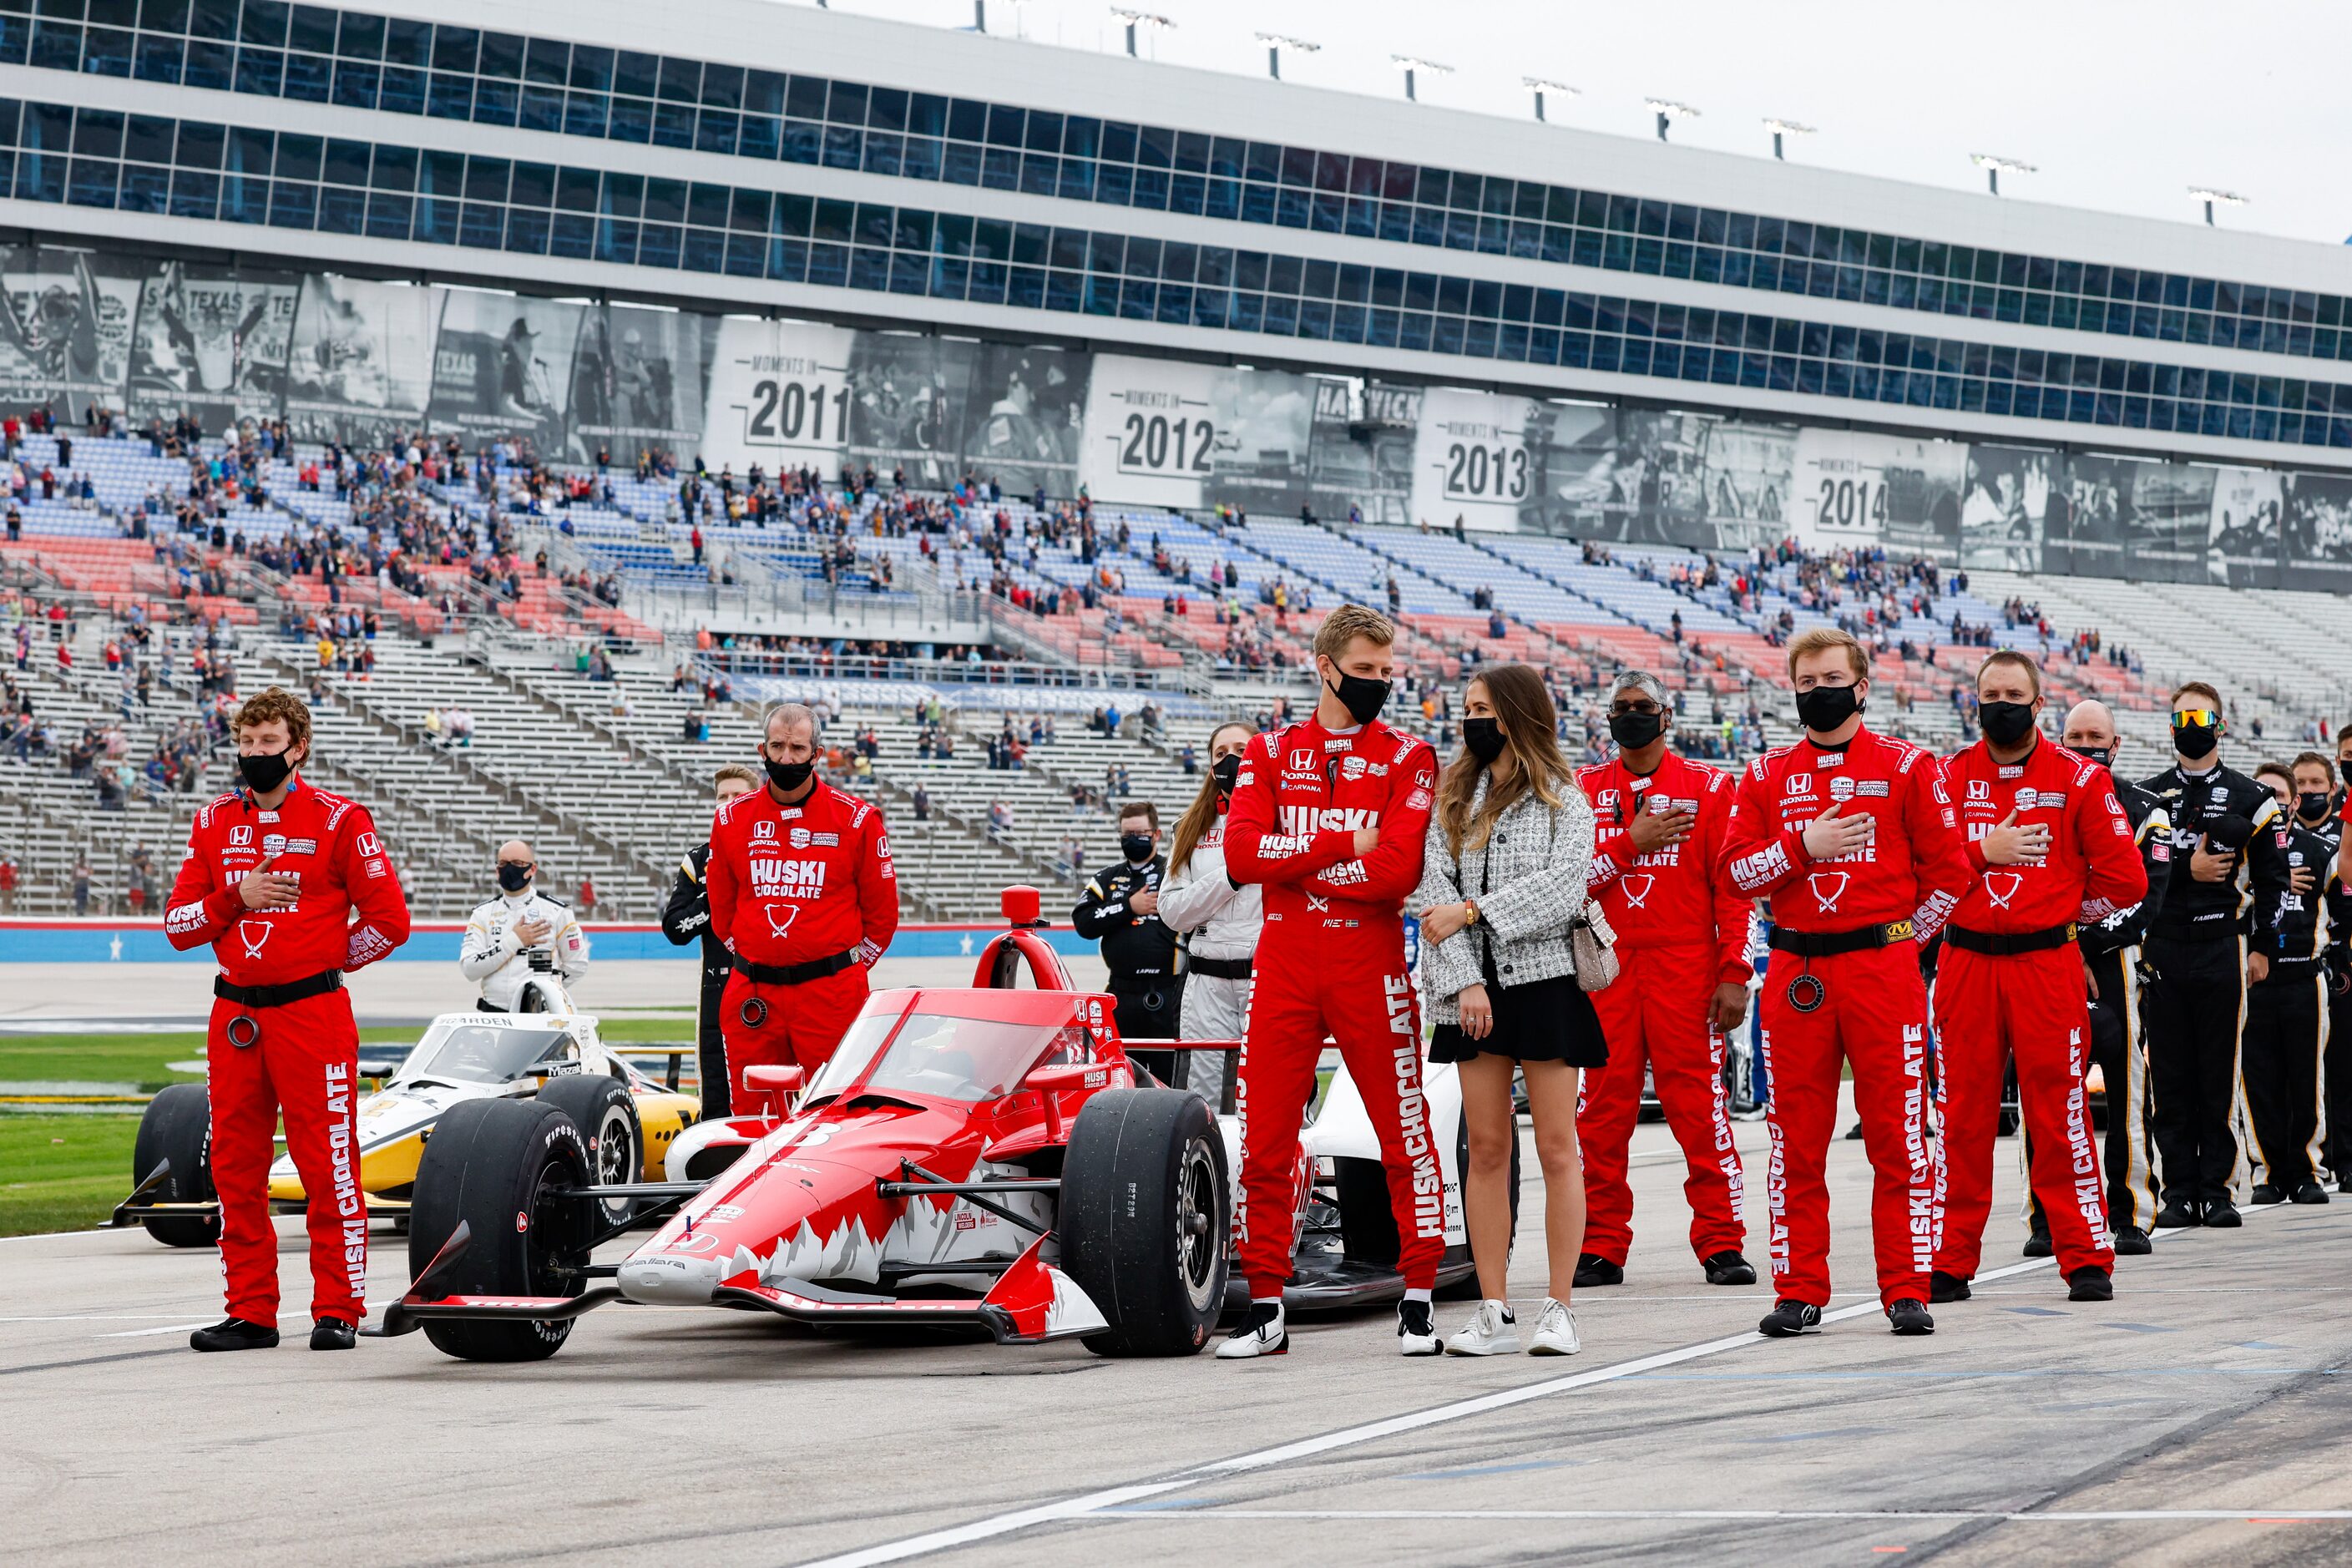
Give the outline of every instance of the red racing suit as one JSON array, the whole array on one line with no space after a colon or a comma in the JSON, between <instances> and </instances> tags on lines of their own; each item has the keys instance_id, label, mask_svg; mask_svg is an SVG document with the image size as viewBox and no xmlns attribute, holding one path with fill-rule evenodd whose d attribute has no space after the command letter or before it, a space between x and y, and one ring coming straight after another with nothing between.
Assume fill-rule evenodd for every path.
<instances>
[{"instance_id":1,"label":"red racing suit","mask_svg":"<svg viewBox=\"0 0 2352 1568\"><path fill-rule=\"evenodd\" d=\"M1843 1060L1850 1063L1867 1156L1874 1170L1873 1233L1881 1303L1927 1296L1937 1234L1937 1173L1925 1126L1927 999L1919 970L1919 947L1939 929L1972 879L1937 759L1914 744L1860 728L1843 749L1825 750L1808 739L1757 758L1742 779L1718 873L1740 897L1770 896L1776 952L1760 1000L1760 1025L1769 1083L1771 1260L1777 1296L1824 1307L1830 1302L1827 1162ZM1815 862L1802 846L1803 829L1833 805L1874 820L1874 839L1833 862ZM1793 947L1843 936L1869 944L1832 956L1802 956Z\"/></svg>"},{"instance_id":2,"label":"red racing suit","mask_svg":"<svg viewBox=\"0 0 2352 1568\"><path fill-rule=\"evenodd\" d=\"M1733 1138L1723 1077L1724 1041L1709 1023L1714 990L1720 984L1746 984L1751 973L1746 955L1753 906L1714 875L1736 791L1733 774L1667 752L1654 774L1638 776L1619 759L1579 771L1578 779L1594 810L1597 836L1587 884L1617 934L1620 978L1591 997L1610 1046L1607 1066L1585 1074L1577 1122L1586 1181L1587 1219L1583 1250L1622 1266L1632 1242L1632 1194L1627 1179L1628 1144L1640 1110L1645 1064L1672 1131L1685 1155L1691 1247L1700 1259L1743 1247L1744 1177ZM1627 827L1642 811L1695 813L1691 833L1681 844L1635 856Z\"/></svg>"},{"instance_id":3,"label":"red racing suit","mask_svg":"<svg viewBox=\"0 0 2352 1568\"><path fill-rule=\"evenodd\" d=\"M1976 1272L1990 1205L1994 1149L2006 1063L2014 1057L2032 1160L2030 1184L2046 1218L2061 1273L2112 1266L2100 1155L2090 1131L2084 1079L2090 1054L2090 1020L2076 927L2136 905L2147 896L2147 880L2133 830L2105 767L2039 737L2021 763L1999 764L1981 740L1945 762L1947 788L1958 802L1975 880L1950 918L1934 989L1945 1188L1935 1270L1966 1280ZM2014 813L2017 825L2045 824L2053 836L2048 855L2039 862L1989 866L1981 849L1986 834ZM1979 949L2015 944L2034 950L1988 953Z\"/></svg>"},{"instance_id":4,"label":"red racing suit","mask_svg":"<svg viewBox=\"0 0 2352 1568\"><path fill-rule=\"evenodd\" d=\"M223 983L240 988L289 986L333 973L335 986L296 1000L252 1006L216 995L207 1037L213 1179L222 1210L221 1250L229 1316L275 1327L278 1309L278 1240L268 1205L268 1173L281 1110L290 1155L304 1186L313 1285L312 1315L358 1323L365 1315L367 1217L356 1143L357 1041L352 1012L339 976L385 957L408 939L411 919L400 884L364 807L298 779L277 811L261 809L248 791L226 794L199 810L166 910L164 932L176 950L212 943ZM270 870L299 878L299 902L284 910L247 910L237 884L267 858Z\"/></svg>"},{"instance_id":5,"label":"red racing suit","mask_svg":"<svg viewBox=\"0 0 2352 1568\"><path fill-rule=\"evenodd\" d=\"M1419 883L1438 763L1429 744L1376 720L1348 732L1329 731L1312 718L1257 737L1244 753L1227 819L1224 846L1228 874L1236 885L1263 884L1265 918L1238 1081L1244 1117L1241 1261L1254 1299L1277 1299L1293 1268L1297 1140L1326 1036L1335 1040L1378 1136L1400 1239L1400 1270L1408 1288L1431 1288L1444 1250L1444 1184L1422 1089L1423 1050L1418 1005L1403 950L1402 904ZM1363 827L1379 830L1377 847L1359 858L1353 835Z\"/></svg>"},{"instance_id":6,"label":"red racing suit","mask_svg":"<svg viewBox=\"0 0 2352 1568\"><path fill-rule=\"evenodd\" d=\"M898 886L882 818L877 806L819 780L797 805L782 805L763 786L718 808L706 870L711 931L735 956L721 1004L720 1019L732 1104L744 1105L742 1074L748 1066L797 1064L812 1076L832 1055L868 994L866 972L888 947L899 919Z\"/></svg>"}]
</instances>

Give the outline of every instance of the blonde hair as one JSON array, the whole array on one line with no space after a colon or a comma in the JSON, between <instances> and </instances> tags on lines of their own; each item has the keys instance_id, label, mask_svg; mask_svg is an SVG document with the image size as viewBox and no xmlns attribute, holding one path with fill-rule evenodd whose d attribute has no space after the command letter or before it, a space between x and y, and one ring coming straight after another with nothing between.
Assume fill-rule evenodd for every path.
<instances>
[{"instance_id":1,"label":"blonde hair","mask_svg":"<svg viewBox=\"0 0 2352 1568\"><path fill-rule=\"evenodd\" d=\"M1531 793L1549 808L1559 810L1569 795L1580 795L1571 767L1558 746L1556 708L1540 675L1528 665L1515 663L1486 667L1468 685L1484 687L1499 720L1507 747L1517 764L1508 781L1490 785L1485 801L1474 816L1471 808L1478 783L1487 767L1465 743L1441 777L1436 815L1453 855L1485 846L1495 823L1507 809Z\"/></svg>"},{"instance_id":2,"label":"blonde hair","mask_svg":"<svg viewBox=\"0 0 2352 1568\"><path fill-rule=\"evenodd\" d=\"M1853 635L1839 627L1818 626L1800 633L1788 645L1787 662L1790 679L1794 681L1796 666L1801 659L1831 648L1842 648L1845 650L1853 679L1858 681L1870 678L1870 660L1868 653Z\"/></svg>"},{"instance_id":3,"label":"blonde hair","mask_svg":"<svg viewBox=\"0 0 2352 1568\"><path fill-rule=\"evenodd\" d=\"M740 763L726 763L716 769L713 777L714 788L730 782L740 782L748 788L756 790L761 784L761 777L750 766Z\"/></svg>"},{"instance_id":4,"label":"blonde hair","mask_svg":"<svg viewBox=\"0 0 2352 1568\"><path fill-rule=\"evenodd\" d=\"M2014 666L2027 672L2034 698L2042 697L2042 681L2038 665L2029 655L2013 648L2000 648L1988 655L1979 665L1974 679L1980 684L1986 669L2002 664Z\"/></svg>"},{"instance_id":5,"label":"blonde hair","mask_svg":"<svg viewBox=\"0 0 2352 1568\"><path fill-rule=\"evenodd\" d=\"M1327 616L1316 633L1312 650L1318 657L1328 657L1336 661L1345 654L1349 643L1359 636L1382 648L1393 645L1396 626L1386 616L1368 606L1350 603L1337 607Z\"/></svg>"}]
</instances>

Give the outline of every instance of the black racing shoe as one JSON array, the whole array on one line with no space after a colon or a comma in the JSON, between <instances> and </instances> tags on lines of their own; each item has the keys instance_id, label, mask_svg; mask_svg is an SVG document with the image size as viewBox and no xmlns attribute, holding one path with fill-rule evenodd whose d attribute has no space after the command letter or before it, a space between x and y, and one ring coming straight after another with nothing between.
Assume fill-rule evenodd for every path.
<instances>
[{"instance_id":1,"label":"black racing shoe","mask_svg":"<svg viewBox=\"0 0 2352 1568\"><path fill-rule=\"evenodd\" d=\"M2325 1187L2316 1181L2308 1181L2295 1188L2288 1200L2296 1205L2326 1205L2330 1200Z\"/></svg>"},{"instance_id":2,"label":"black racing shoe","mask_svg":"<svg viewBox=\"0 0 2352 1568\"><path fill-rule=\"evenodd\" d=\"M326 1318L316 1321L309 1341L311 1351L331 1351L354 1349L356 1342L356 1331L353 1324L336 1318Z\"/></svg>"},{"instance_id":3,"label":"black racing shoe","mask_svg":"<svg viewBox=\"0 0 2352 1568\"><path fill-rule=\"evenodd\" d=\"M1768 1337L1793 1337L1819 1331L1823 1314L1820 1306L1790 1300L1782 1300L1759 1322L1759 1331Z\"/></svg>"},{"instance_id":4,"label":"black racing shoe","mask_svg":"<svg viewBox=\"0 0 2352 1568\"><path fill-rule=\"evenodd\" d=\"M1248 1318L1227 1337L1215 1352L1216 1359L1250 1359L1264 1356L1286 1354L1288 1348L1284 1311L1279 1304L1270 1301L1253 1301Z\"/></svg>"},{"instance_id":5,"label":"black racing shoe","mask_svg":"<svg viewBox=\"0 0 2352 1568\"><path fill-rule=\"evenodd\" d=\"M2152 1253L2152 1242L2147 1233L2137 1227L2126 1226L2113 1233L2113 1251L2118 1256L2144 1256Z\"/></svg>"},{"instance_id":6,"label":"black racing shoe","mask_svg":"<svg viewBox=\"0 0 2352 1568\"><path fill-rule=\"evenodd\" d=\"M1864 1137L1864 1127L1861 1121L1857 1120L1855 1123L1850 1128L1844 1135L1845 1141L1862 1141Z\"/></svg>"},{"instance_id":7,"label":"black racing shoe","mask_svg":"<svg viewBox=\"0 0 2352 1568\"><path fill-rule=\"evenodd\" d=\"M1939 1270L1930 1274L1928 1300L1941 1304L1969 1300L1972 1297L1971 1280Z\"/></svg>"},{"instance_id":8,"label":"black racing shoe","mask_svg":"<svg viewBox=\"0 0 2352 1568\"><path fill-rule=\"evenodd\" d=\"M2050 1232L2046 1229L2035 1229L2030 1232L2028 1240L2022 1246L2021 1256L2028 1258L2042 1258L2053 1256L2054 1247Z\"/></svg>"},{"instance_id":9,"label":"black racing shoe","mask_svg":"<svg viewBox=\"0 0 2352 1568\"><path fill-rule=\"evenodd\" d=\"M1717 1253L1703 1260L1702 1266L1708 1284L1717 1286L1743 1286L1755 1284L1757 1277L1754 1268L1738 1250L1733 1249Z\"/></svg>"},{"instance_id":10,"label":"black racing shoe","mask_svg":"<svg viewBox=\"0 0 2352 1568\"><path fill-rule=\"evenodd\" d=\"M2204 1222L2200 1211L2192 1201L2176 1200L2165 1205L2154 1220L2154 1228L2159 1230L2190 1228L2200 1225Z\"/></svg>"},{"instance_id":11,"label":"black racing shoe","mask_svg":"<svg viewBox=\"0 0 2352 1568\"><path fill-rule=\"evenodd\" d=\"M1443 1353L1443 1343L1434 1329L1433 1306L1429 1301L1406 1299L1399 1303L1397 1333L1399 1337L1401 1353L1406 1356L1433 1356Z\"/></svg>"},{"instance_id":12,"label":"black racing shoe","mask_svg":"<svg viewBox=\"0 0 2352 1568\"><path fill-rule=\"evenodd\" d=\"M190 1337L191 1348L200 1352L223 1352L274 1348L279 1343L279 1332L274 1328L229 1316L218 1324L195 1331Z\"/></svg>"},{"instance_id":13,"label":"black racing shoe","mask_svg":"<svg viewBox=\"0 0 2352 1568\"><path fill-rule=\"evenodd\" d=\"M1624 1279L1623 1266L1593 1254L1586 1253L1580 1256L1572 1282L1575 1288L1588 1288L1622 1284Z\"/></svg>"},{"instance_id":14,"label":"black racing shoe","mask_svg":"<svg viewBox=\"0 0 2352 1568\"><path fill-rule=\"evenodd\" d=\"M2235 1228L2242 1226L2242 1218L2238 1209L2227 1199L2207 1205L2203 1212L2202 1224L2210 1228Z\"/></svg>"},{"instance_id":15,"label":"black racing shoe","mask_svg":"<svg viewBox=\"0 0 2352 1568\"><path fill-rule=\"evenodd\" d=\"M2072 1301L2111 1301L2114 1298L2112 1278L2108 1269L2095 1266L2084 1266L2068 1277L2069 1290L2068 1299Z\"/></svg>"},{"instance_id":16,"label":"black racing shoe","mask_svg":"<svg viewBox=\"0 0 2352 1568\"><path fill-rule=\"evenodd\" d=\"M2252 1205L2259 1206L2280 1204L2286 1201L2286 1194L2281 1187L2271 1184L2266 1183L2254 1185L2250 1193L2250 1201Z\"/></svg>"},{"instance_id":17,"label":"black racing shoe","mask_svg":"<svg viewBox=\"0 0 2352 1568\"><path fill-rule=\"evenodd\" d=\"M1892 1332L1899 1336L1919 1336L1932 1334L1935 1331L1934 1320L1927 1310L1926 1304L1915 1299L1902 1297L1885 1308Z\"/></svg>"}]
</instances>

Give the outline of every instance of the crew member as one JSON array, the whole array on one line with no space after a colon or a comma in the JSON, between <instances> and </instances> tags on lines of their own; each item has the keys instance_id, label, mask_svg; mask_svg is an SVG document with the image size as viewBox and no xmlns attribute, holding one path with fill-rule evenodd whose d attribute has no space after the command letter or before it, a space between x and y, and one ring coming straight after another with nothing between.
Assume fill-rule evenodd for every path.
<instances>
[{"instance_id":1,"label":"crew member","mask_svg":"<svg viewBox=\"0 0 2352 1568\"><path fill-rule=\"evenodd\" d=\"M268 1207L268 1175L279 1119L305 1193L312 1278L312 1350L351 1349L366 1305L367 1207L357 1179L357 1034L342 975L384 958L407 939L411 920L399 881L364 806L302 783L298 773L310 753L311 716L300 700L274 686L243 703L234 723L242 786L200 809L167 908L165 935L177 950L211 942L220 964L208 1034L212 1179L220 1203L227 1319L190 1336L199 1352L268 1348L278 1344L278 1238Z\"/></svg>"},{"instance_id":2,"label":"crew member","mask_svg":"<svg viewBox=\"0 0 2352 1568\"><path fill-rule=\"evenodd\" d=\"M1753 906L1714 874L1737 785L1733 774L1683 759L1667 747L1674 708L1662 681L1645 671L1620 672L1610 694L1609 726L1619 754L1610 763L1580 770L1577 782L1593 806L1598 831L1587 882L1615 931L1620 978L1591 997L1610 1046L1607 1066L1589 1073L1577 1121L1586 1186L1585 1250L1575 1273L1577 1288L1621 1283L1633 1234L1628 1152L1647 1073L1685 1160L1690 1244L1711 1285L1752 1285L1757 1276L1742 1252L1744 1177L1728 1116L1723 1070L1726 1036L1745 1019L1750 970L1746 955Z\"/></svg>"},{"instance_id":3,"label":"crew member","mask_svg":"<svg viewBox=\"0 0 2352 1568\"><path fill-rule=\"evenodd\" d=\"M1759 1006L1772 1086L1769 1121L1775 1175L1769 1184L1776 1304L1759 1330L1780 1338L1817 1329L1829 1297L1826 1162L1841 1080L1840 1056L1850 1065L1866 1153L1874 1171L1873 1231L1880 1299L1895 1334L1931 1334L1935 1324L1925 1304L1934 1248L1935 1170L1925 1131L1927 1001L1919 969L1919 946L1936 935L1972 879L1937 761L1920 747L1866 730L1861 717L1870 691L1868 655L1844 630L1816 626L1790 641L1788 668L1805 738L1753 762L1741 782L1717 870L1739 897L1770 896L1774 957Z\"/></svg>"},{"instance_id":4,"label":"crew member","mask_svg":"<svg viewBox=\"0 0 2352 1568\"><path fill-rule=\"evenodd\" d=\"M699 939L701 962L696 1026L701 1114L706 1118L729 1116L730 1104L720 1023L722 996L731 966L731 955L711 929L705 870L711 847L708 838L683 856L662 914L662 930L671 944L682 946ZM760 777L747 765L730 763L718 768L715 776L715 804L718 807L761 786Z\"/></svg>"},{"instance_id":5,"label":"crew member","mask_svg":"<svg viewBox=\"0 0 2352 1568\"><path fill-rule=\"evenodd\" d=\"M2232 1200L2244 1163L2234 1119L2241 1091L2240 1048L2247 984L2265 979L2275 943L2275 919L2287 889L2285 816L2268 789L2221 763L2217 752L2224 726L2219 692L2210 684L2189 681L2174 692L2171 727L2177 763L2141 785L2164 801L2173 832L2174 854L2161 907L2150 923L2144 952L2154 972L2144 1000L2164 1207L2156 1220L2159 1228L2242 1224Z\"/></svg>"},{"instance_id":6,"label":"crew member","mask_svg":"<svg viewBox=\"0 0 2352 1568\"><path fill-rule=\"evenodd\" d=\"M2336 732L2335 805L2328 831L2337 842L2337 855L2325 889L2334 937L2330 950L2330 1043L2326 1068L2327 1164L2339 1194L2352 1194L2352 885L2348 885L2344 857L2347 820L2352 818L2352 724L2346 724Z\"/></svg>"},{"instance_id":7,"label":"crew member","mask_svg":"<svg viewBox=\"0 0 2352 1568\"><path fill-rule=\"evenodd\" d=\"M1118 818L1121 860L1094 875L1086 885L1072 914L1077 936L1100 942L1120 1037L1126 1040L1171 1040L1179 1035L1181 998L1176 935L1160 917L1160 891L1166 868L1157 853L1160 837L1156 805L1134 800L1120 806ZM1152 1053L1157 1072L1172 1070L1168 1053Z\"/></svg>"},{"instance_id":8,"label":"crew member","mask_svg":"<svg viewBox=\"0 0 2352 1568\"><path fill-rule=\"evenodd\" d=\"M569 986L586 973L590 948L568 904L537 888L535 854L528 842L516 838L499 847L497 868L500 894L478 906L470 914L458 961L462 975L480 987L478 1007L488 1012L544 1013L569 1003Z\"/></svg>"},{"instance_id":9,"label":"crew member","mask_svg":"<svg viewBox=\"0 0 2352 1568\"><path fill-rule=\"evenodd\" d=\"M1263 926L1263 894L1260 887L1238 885L1229 877L1223 846L1224 827L1243 755L1256 731L1244 723L1220 723L1209 738L1210 768L1199 794L1175 827L1167 879L1160 891L1160 919L1184 939L1183 983L1179 1037L1185 1040L1239 1040L1246 1025L1253 985L1253 960ZM1233 1078L1233 1052L1189 1051L1188 1085L1217 1107Z\"/></svg>"},{"instance_id":10,"label":"crew member","mask_svg":"<svg viewBox=\"0 0 2352 1568\"><path fill-rule=\"evenodd\" d=\"M2149 1231L2158 1210L2148 1126L2150 1094L2141 1008L2142 943L2147 921L2161 903L2172 854L2170 825L2159 799L2113 772L2119 743L2112 713L2104 703L2087 699L2067 713L2062 740L2066 748L2105 767L2131 831L2150 890L2139 904L2082 925L2077 943L2084 963L2093 1058L2101 1071L2106 1115L2104 1145L2108 1220L2115 1254L2138 1256L2151 1251ZM2053 1255L2047 1217L2029 1184L2027 1202L2031 1232L2022 1252L2030 1258ZM2031 1169L2032 1129L2021 1125L2021 1157Z\"/></svg>"},{"instance_id":11,"label":"crew member","mask_svg":"<svg viewBox=\"0 0 2352 1568\"><path fill-rule=\"evenodd\" d=\"M1379 1140L1400 1241L1400 1343L1406 1354L1440 1354L1430 1300L1444 1245L1444 1183L1422 1088L1423 1042L1419 1011L1404 952L1402 903L1418 887L1438 764L1428 743L1378 721L1392 686L1394 626L1382 614L1351 603L1325 616L1313 644L1318 690L1314 716L1253 740L1237 773L1224 845L1229 877L1264 889L1263 980L1253 997L1240 1072L1244 1121L1241 1260L1252 1300L1250 1316L1217 1352L1227 1359L1287 1352L1282 1290L1293 1267L1297 1138L1326 1037L1336 1041Z\"/></svg>"},{"instance_id":12,"label":"crew member","mask_svg":"<svg viewBox=\"0 0 2352 1568\"><path fill-rule=\"evenodd\" d=\"M2280 895L2267 977L2249 987L2242 1070L2247 1123L2263 1174L2250 1194L2253 1203L2325 1204L2329 1200L2316 1175L2324 1158L2324 1065L2329 1026L2329 985L2322 964L2329 941L2327 907L2318 879L2332 876L2336 845L2309 826L2295 787L2304 762L2294 766L2266 761L2252 774L2278 799L2287 828L2288 888ZM2325 820L2328 798L2315 792L2312 814Z\"/></svg>"},{"instance_id":13,"label":"crew member","mask_svg":"<svg viewBox=\"0 0 2352 1568\"><path fill-rule=\"evenodd\" d=\"M2026 654L2006 648L1987 656L1975 676L1983 737L1945 763L1945 785L1958 803L1975 879L1946 926L1934 993L1946 1194L1929 1300L1965 1300L1978 1266L1990 1200L1994 1147L2006 1069L2015 1061L2022 1124L2032 1131L2029 1178L2074 1300L2112 1300L2112 1258L2104 1192L2082 1092L2092 1045L2079 928L2141 903L2148 886L2126 812L2100 763L2044 741L2038 725L2043 705L2039 669Z\"/></svg>"},{"instance_id":14,"label":"crew member","mask_svg":"<svg viewBox=\"0 0 2352 1568\"><path fill-rule=\"evenodd\" d=\"M730 1104L742 1103L744 1069L753 1065L798 1065L811 1077L832 1055L868 994L867 971L886 952L899 919L898 886L880 814L873 805L814 778L820 735L815 713L805 705L786 702L771 710L762 726L765 785L718 807L705 869L712 930L733 956L720 1010Z\"/></svg>"}]
</instances>

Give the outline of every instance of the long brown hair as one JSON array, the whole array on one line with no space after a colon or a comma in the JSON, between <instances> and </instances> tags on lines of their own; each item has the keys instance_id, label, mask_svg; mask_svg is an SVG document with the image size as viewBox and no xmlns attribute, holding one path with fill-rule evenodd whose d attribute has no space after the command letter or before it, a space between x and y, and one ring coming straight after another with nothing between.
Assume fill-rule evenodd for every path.
<instances>
[{"instance_id":1,"label":"long brown hair","mask_svg":"<svg viewBox=\"0 0 2352 1568\"><path fill-rule=\"evenodd\" d=\"M1199 842L1214 826L1219 816L1218 804L1219 792L1213 762L1206 770L1199 791L1174 829L1167 872L1171 877L1183 868ZM1238 729L1251 734L1250 726L1234 720L1218 722L1209 733L1207 747L1213 751L1218 735L1230 729Z\"/></svg>"},{"instance_id":2,"label":"long brown hair","mask_svg":"<svg viewBox=\"0 0 2352 1568\"><path fill-rule=\"evenodd\" d=\"M1454 855L1484 846L1496 818L1530 792L1550 808L1559 809L1567 795L1577 792L1573 773L1557 742L1557 710L1540 675L1528 665L1514 663L1484 668L1468 684L1485 688L1517 766L1508 781L1492 784L1474 820L1471 805L1486 764L1465 744L1444 771L1438 793L1437 816Z\"/></svg>"}]
</instances>

